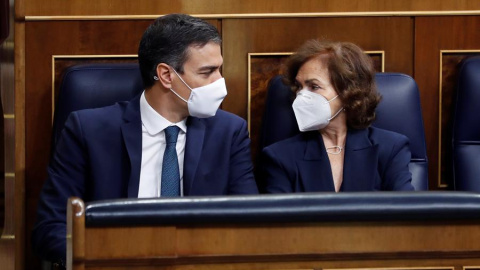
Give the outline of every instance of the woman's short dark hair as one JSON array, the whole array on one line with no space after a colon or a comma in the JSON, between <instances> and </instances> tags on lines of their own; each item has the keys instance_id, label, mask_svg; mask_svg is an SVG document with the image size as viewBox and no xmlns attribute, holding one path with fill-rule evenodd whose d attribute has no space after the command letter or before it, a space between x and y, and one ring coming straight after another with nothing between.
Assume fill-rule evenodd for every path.
<instances>
[{"instance_id":1,"label":"woman's short dark hair","mask_svg":"<svg viewBox=\"0 0 480 270\"><path fill-rule=\"evenodd\" d=\"M183 66L188 57L189 46L198 46L202 47L211 41L220 45L221 41L220 36L216 28L212 25L201 19L184 14L170 14L158 18L147 28L143 35L139 45L138 54L138 59L144 85L145 88L149 88L155 83L153 78L156 74L156 69L159 63L165 63L171 66L179 73L183 74Z\"/></svg>"},{"instance_id":2,"label":"woman's short dark hair","mask_svg":"<svg viewBox=\"0 0 480 270\"><path fill-rule=\"evenodd\" d=\"M357 45L347 42L336 42L325 40L309 40L300 47L297 52L288 59L286 65L285 78L287 83L294 89L296 84L296 77L299 70L303 64L313 58L318 57L325 61L328 68L329 76L332 85L336 91L343 104L347 118L347 125L349 128L360 129L367 128L375 119L375 110L381 98L377 92L374 78L375 72L371 58L364 53Z\"/></svg>"}]
</instances>

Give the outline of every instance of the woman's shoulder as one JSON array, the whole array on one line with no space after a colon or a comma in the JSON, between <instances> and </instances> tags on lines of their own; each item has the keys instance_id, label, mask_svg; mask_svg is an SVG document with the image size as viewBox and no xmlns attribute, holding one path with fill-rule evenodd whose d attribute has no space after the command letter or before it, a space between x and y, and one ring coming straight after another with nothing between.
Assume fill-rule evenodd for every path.
<instances>
[{"instance_id":1,"label":"woman's shoulder","mask_svg":"<svg viewBox=\"0 0 480 270\"><path fill-rule=\"evenodd\" d=\"M402 134L392 131L380 128L370 126L367 130L368 130L368 136L370 140L371 140L373 144L384 144L389 142L396 143L406 143L409 141L408 137Z\"/></svg>"}]
</instances>

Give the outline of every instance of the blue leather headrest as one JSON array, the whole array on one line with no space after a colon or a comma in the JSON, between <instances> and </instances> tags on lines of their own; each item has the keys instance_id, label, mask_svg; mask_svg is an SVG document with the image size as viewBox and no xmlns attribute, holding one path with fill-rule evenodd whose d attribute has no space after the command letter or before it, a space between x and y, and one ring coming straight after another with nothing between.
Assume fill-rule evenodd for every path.
<instances>
[{"instance_id":1,"label":"blue leather headrest","mask_svg":"<svg viewBox=\"0 0 480 270\"><path fill-rule=\"evenodd\" d=\"M85 221L86 227L105 226L166 225L231 224L240 224L251 223L255 224L338 221L386 221L429 220L471 220L480 218L480 195L473 193L449 192L360 192L358 193L314 193L274 194L242 196L197 197L144 199L136 199L101 201L87 204L85 212L86 217Z\"/></svg>"},{"instance_id":2,"label":"blue leather headrest","mask_svg":"<svg viewBox=\"0 0 480 270\"><path fill-rule=\"evenodd\" d=\"M459 73L456 106L453 129L453 154L454 176L455 189L460 190L467 190L480 192L480 123L479 119L480 109L480 57L474 57L466 60L463 64Z\"/></svg>"},{"instance_id":3,"label":"blue leather headrest","mask_svg":"<svg viewBox=\"0 0 480 270\"><path fill-rule=\"evenodd\" d=\"M52 145L54 145L60 133L69 114L74 111L82 109L95 108L111 105L120 101L128 101L137 95L144 89L138 64L133 64L125 63L123 64L93 64L72 66L65 71L60 88L59 96L55 107Z\"/></svg>"},{"instance_id":4,"label":"blue leather headrest","mask_svg":"<svg viewBox=\"0 0 480 270\"><path fill-rule=\"evenodd\" d=\"M288 86L283 83L281 75L272 78L269 84L265 103L264 116L262 122L262 127L260 143L262 149L269 145L293 136L300 132L298 127L292 107L292 103L295 97L293 93Z\"/></svg>"},{"instance_id":5,"label":"blue leather headrest","mask_svg":"<svg viewBox=\"0 0 480 270\"><path fill-rule=\"evenodd\" d=\"M454 131L453 136L455 143L480 143L480 123L479 119L480 109L480 57L474 57L466 60L463 64L460 70L458 79L459 83L457 91L456 112L456 116L454 122Z\"/></svg>"},{"instance_id":6,"label":"blue leather headrest","mask_svg":"<svg viewBox=\"0 0 480 270\"><path fill-rule=\"evenodd\" d=\"M422 160L426 161L427 156L422 112L420 101L419 91L416 83L411 77L404 74L392 73L377 73L375 77L377 88L382 97L382 101L379 104L376 111L376 119L373 126L392 131L402 134L408 137L410 141L410 148L412 155L412 160Z\"/></svg>"}]
</instances>

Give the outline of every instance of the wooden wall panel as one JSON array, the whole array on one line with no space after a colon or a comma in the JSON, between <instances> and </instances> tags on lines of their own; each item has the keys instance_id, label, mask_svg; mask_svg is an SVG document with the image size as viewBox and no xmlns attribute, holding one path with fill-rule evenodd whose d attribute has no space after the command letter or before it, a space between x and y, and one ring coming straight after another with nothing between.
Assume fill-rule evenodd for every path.
<instances>
[{"instance_id":1,"label":"wooden wall panel","mask_svg":"<svg viewBox=\"0 0 480 270\"><path fill-rule=\"evenodd\" d=\"M43 16L102 15L146 15L165 14L179 12L194 14L236 14L259 13L291 13L314 12L367 12L390 11L447 11L480 10L480 1L476 0L461 1L443 0L401 0L368 0L346 1L318 0L299 0L295 1L287 0L266 1L250 0L177 0L173 1L169 0L105 0L99 1L71 0L67 1L61 0L22 0L25 2L26 16Z\"/></svg>"},{"instance_id":2,"label":"wooden wall panel","mask_svg":"<svg viewBox=\"0 0 480 270\"><path fill-rule=\"evenodd\" d=\"M441 153L440 148L450 147L449 145L439 144L441 135L439 120L440 113L443 111L453 112L452 103L447 101L440 108L440 73L443 72L440 65L441 51L446 50L456 51L463 55L463 50L480 50L480 31L478 31L478 25L480 25L480 16L453 16L439 17L416 17L415 22L415 70L414 77L420 89L421 100L423 109L423 115L425 127L429 165L430 189L444 188L453 189L452 178L447 176L444 180L440 178L444 169L443 175L449 175L445 171L447 168L440 166ZM449 84L451 88L456 84L450 81ZM449 89L448 92L454 93L456 89ZM455 64L449 68L456 69ZM449 165L444 161L444 167ZM445 135L448 135L446 130L444 130Z\"/></svg>"},{"instance_id":3,"label":"wooden wall panel","mask_svg":"<svg viewBox=\"0 0 480 270\"><path fill-rule=\"evenodd\" d=\"M15 269L14 261L15 257L15 244L14 239L1 239L0 244L0 261L2 268L3 269L7 270L11 270Z\"/></svg>"},{"instance_id":4,"label":"wooden wall panel","mask_svg":"<svg viewBox=\"0 0 480 270\"><path fill-rule=\"evenodd\" d=\"M1 190L4 192L1 197L2 203L2 216L0 220L2 224L0 243L0 268L6 270L23 269L24 233L24 228L23 224L24 216L24 199L23 192L24 188L22 158L24 156L23 131L23 110L18 110L21 99L16 96L18 87L22 86L21 80L17 80L20 68L23 67L22 62L23 57L17 49L16 45L23 43L18 39L24 35L15 33L16 30L22 30L20 22L18 27L14 22L14 14L13 1L2 1L2 24L7 27L8 36L0 46L0 85L2 112L2 120L0 129L2 133L0 144L2 145L2 173Z\"/></svg>"}]
</instances>

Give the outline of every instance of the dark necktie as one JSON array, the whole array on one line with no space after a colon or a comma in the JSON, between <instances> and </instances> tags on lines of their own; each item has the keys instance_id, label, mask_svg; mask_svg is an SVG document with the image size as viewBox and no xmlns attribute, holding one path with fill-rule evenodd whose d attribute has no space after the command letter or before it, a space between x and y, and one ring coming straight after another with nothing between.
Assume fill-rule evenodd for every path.
<instances>
[{"instance_id":1,"label":"dark necktie","mask_svg":"<svg viewBox=\"0 0 480 270\"><path fill-rule=\"evenodd\" d=\"M161 181L161 197L176 197L180 196L180 178L178 161L176 149L176 144L179 131L179 127L175 126L170 126L165 129L166 147L164 154L163 160Z\"/></svg>"}]
</instances>

